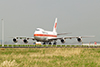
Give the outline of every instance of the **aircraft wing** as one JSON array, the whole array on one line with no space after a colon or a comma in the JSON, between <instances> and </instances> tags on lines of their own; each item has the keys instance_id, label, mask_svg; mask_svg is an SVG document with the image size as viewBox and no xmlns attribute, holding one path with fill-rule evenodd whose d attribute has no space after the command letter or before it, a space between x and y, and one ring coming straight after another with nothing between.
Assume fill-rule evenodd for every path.
<instances>
[{"instance_id":1,"label":"aircraft wing","mask_svg":"<svg viewBox=\"0 0 100 67\"><path fill-rule=\"evenodd\" d=\"M63 35L70 34L72 33L59 33L56 35Z\"/></svg>"},{"instance_id":2,"label":"aircraft wing","mask_svg":"<svg viewBox=\"0 0 100 67\"><path fill-rule=\"evenodd\" d=\"M64 37L64 39L68 39L77 38L84 38L95 37L93 36L66 36L68 37Z\"/></svg>"},{"instance_id":3,"label":"aircraft wing","mask_svg":"<svg viewBox=\"0 0 100 67\"><path fill-rule=\"evenodd\" d=\"M17 37L12 37L10 38L21 39L25 39L29 40L30 39L35 40L34 37L30 37L22 36L15 36Z\"/></svg>"},{"instance_id":4,"label":"aircraft wing","mask_svg":"<svg viewBox=\"0 0 100 67\"><path fill-rule=\"evenodd\" d=\"M13 38L13 42L16 43L18 42L18 39L23 39L24 44L25 43L29 43L28 42L29 39L34 40L35 40L34 37L30 37L22 36L17 36L15 37L11 37L9 38Z\"/></svg>"},{"instance_id":5,"label":"aircraft wing","mask_svg":"<svg viewBox=\"0 0 100 67\"><path fill-rule=\"evenodd\" d=\"M67 39L78 38L84 38L95 37L93 36L68 36L64 37L59 37L53 38L49 38L49 40L54 40L63 39Z\"/></svg>"}]
</instances>

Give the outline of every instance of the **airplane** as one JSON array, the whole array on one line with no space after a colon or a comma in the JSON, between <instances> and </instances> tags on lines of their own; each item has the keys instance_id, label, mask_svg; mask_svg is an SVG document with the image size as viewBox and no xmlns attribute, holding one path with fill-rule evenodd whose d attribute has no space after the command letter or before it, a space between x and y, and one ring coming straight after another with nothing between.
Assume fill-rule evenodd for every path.
<instances>
[{"instance_id":1,"label":"airplane","mask_svg":"<svg viewBox=\"0 0 100 67\"><path fill-rule=\"evenodd\" d=\"M59 40L62 42L60 43L65 43L65 40L68 39L76 38L78 42L82 42L82 38L93 37L95 36L68 36L62 37L58 37L56 36L61 35L70 34L68 33L62 33L58 34L56 30L57 30L57 19L56 17L53 29L53 31L47 31L41 28L36 28L35 33L34 31L34 36L33 37L19 36L13 37L13 42L17 43L18 41L18 39L23 39L24 44L25 43L29 43L28 42L29 39L36 40L38 42L43 42L43 44L47 44L51 45L52 43L50 42L53 42L53 45L56 45L58 43L55 41Z\"/></svg>"}]
</instances>

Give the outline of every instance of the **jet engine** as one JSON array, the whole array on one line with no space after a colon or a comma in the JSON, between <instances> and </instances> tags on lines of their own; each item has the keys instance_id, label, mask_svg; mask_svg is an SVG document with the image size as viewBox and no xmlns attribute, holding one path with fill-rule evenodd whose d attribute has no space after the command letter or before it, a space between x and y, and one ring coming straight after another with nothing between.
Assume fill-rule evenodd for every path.
<instances>
[{"instance_id":1,"label":"jet engine","mask_svg":"<svg viewBox=\"0 0 100 67\"><path fill-rule=\"evenodd\" d=\"M81 38L77 38L78 43L79 42L82 42L82 39Z\"/></svg>"},{"instance_id":2,"label":"jet engine","mask_svg":"<svg viewBox=\"0 0 100 67\"><path fill-rule=\"evenodd\" d=\"M65 43L65 39L61 39L61 43Z\"/></svg>"},{"instance_id":3,"label":"jet engine","mask_svg":"<svg viewBox=\"0 0 100 67\"><path fill-rule=\"evenodd\" d=\"M24 39L23 41L24 43L28 43L28 40Z\"/></svg>"},{"instance_id":4,"label":"jet engine","mask_svg":"<svg viewBox=\"0 0 100 67\"><path fill-rule=\"evenodd\" d=\"M18 41L15 37L13 40L14 43L17 43Z\"/></svg>"}]
</instances>

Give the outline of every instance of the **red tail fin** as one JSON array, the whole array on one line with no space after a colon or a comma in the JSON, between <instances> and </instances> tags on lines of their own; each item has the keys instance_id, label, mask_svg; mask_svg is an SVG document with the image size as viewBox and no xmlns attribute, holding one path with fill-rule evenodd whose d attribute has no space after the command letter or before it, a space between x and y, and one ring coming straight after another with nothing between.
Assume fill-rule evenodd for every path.
<instances>
[{"instance_id":1,"label":"red tail fin","mask_svg":"<svg viewBox=\"0 0 100 67\"><path fill-rule=\"evenodd\" d=\"M56 17L53 29L53 32L56 32L57 26L57 19Z\"/></svg>"}]
</instances>

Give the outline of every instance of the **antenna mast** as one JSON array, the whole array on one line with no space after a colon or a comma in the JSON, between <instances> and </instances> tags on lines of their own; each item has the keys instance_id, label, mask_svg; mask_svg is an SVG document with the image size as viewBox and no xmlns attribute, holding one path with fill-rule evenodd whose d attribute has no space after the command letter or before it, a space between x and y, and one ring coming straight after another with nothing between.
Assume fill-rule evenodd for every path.
<instances>
[{"instance_id":1,"label":"antenna mast","mask_svg":"<svg viewBox=\"0 0 100 67\"><path fill-rule=\"evenodd\" d=\"M2 47L4 47L4 23L3 19L1 19L2 23Z\"/></svg>"}]
</instances>

